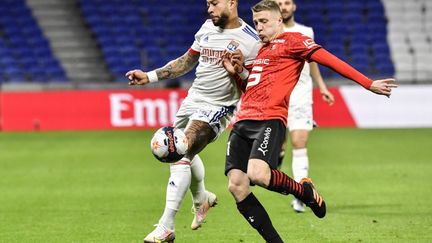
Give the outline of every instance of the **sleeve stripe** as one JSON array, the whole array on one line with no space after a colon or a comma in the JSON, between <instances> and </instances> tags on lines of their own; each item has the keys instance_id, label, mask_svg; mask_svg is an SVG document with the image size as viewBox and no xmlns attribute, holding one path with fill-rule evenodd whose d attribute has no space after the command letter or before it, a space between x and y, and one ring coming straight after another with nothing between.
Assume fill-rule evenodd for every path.
<instances>
[{"instance_id":1,"label":"sleeve stripe","mask_svg":"<svg viewBox=\"0 0 432 243\"><path fill-rule=\"evenodd\" d=\"M310 61L310 57L317 51L323 47L318 47L316 48L309 53L306 57L306 60L309 61Z\"/></svg>"},{"instance_id":2,"label":"sleeve stripe","mask_svg":"<svg viewBox=\"0 0 432 243\"><path fill-rule=\"evenodd\" d=\"M192 55L199 55L200 53L200 52L195 50L191 48L189 48L188 52Z\"/></svg>"},{"instance_id":3,"label":"sleeve stripe","mask_svg":"<svg viewBox=\"0 0 432 243\"><path fill-rule=\"evenodd\" d=\"M257 34L256 34L254 30L253 30L248 26L246 24L245 28L242 29L243 31L254 38L254 39L259 40L259 38Z\"/></svg>"}]
</instances>

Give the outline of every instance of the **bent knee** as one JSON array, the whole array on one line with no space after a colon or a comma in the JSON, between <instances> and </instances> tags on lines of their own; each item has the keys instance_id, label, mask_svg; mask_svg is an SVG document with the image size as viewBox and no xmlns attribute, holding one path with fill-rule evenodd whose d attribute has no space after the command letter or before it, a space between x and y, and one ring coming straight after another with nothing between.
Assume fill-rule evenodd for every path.
<instances>
[{"instance_id":1,"label":"bent knee","mask_svg":"<svg viewBox=\"0 0 432 243\"><path fill-rule=\"evenodd\" d=\"M241 185L229 183L228 188L229 192L233 194L234 195L238 195L242 190L243 189Z\"/></svg>"},{"instance_id":2,"label":"bent knee","mask_svg":"<svg viewBox=\"0 0 432 243\"><path fill-rule=\"evenodd\" d=\"M228 189L237 201L241 201L244 197L248 195L249 189L249 180L246 174L242 172L235 170L233 170L228 173L229 180L228 183Z\"/></svg>"},{"instance_id":3,"label":"bent knee","mask_svg":"<svg viewBox=\"0 0 432 243\"><path fill-rule=\"evenodd\" d=\"M297 135L292 136L291 141L292 147L295 149L299 149L307 147L308 137L307 133L304 132L305 134L299 132L295 134Z\"/></svg>"},{"instance_id":4,"label":"bent knee","mask_svg":"<svg viewBox=\"0 0 432 243\"><path fill-rule=\"evenodd\" d=\"M299 149L306 148L307 144L307 141L305 140L299 140L297 141L292 141L292 145L293 149Z\"/></svg>"}]
</instances>

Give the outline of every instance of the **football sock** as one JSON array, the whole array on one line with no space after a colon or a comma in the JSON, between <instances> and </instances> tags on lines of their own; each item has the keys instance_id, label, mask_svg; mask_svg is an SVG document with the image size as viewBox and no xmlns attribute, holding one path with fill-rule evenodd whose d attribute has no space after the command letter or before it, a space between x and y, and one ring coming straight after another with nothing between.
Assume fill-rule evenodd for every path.
<instances>
[{"instance_id":1,"label":"football sock","mask_svg":"<svg viewBox=\"0 0 432 243\"><path fill-rule=\"evenodd\" d=\"M252 227L256 229L261 236L269 243L278 243L283 242L276 230L273 226L268 214L264 208L255 196L251 193L242 201L237 203L237 208L239 211Z\"/></svg>"},{"instance_id":2,"label":"football sock","mask_svg":"<svg viewBox=\"0 0 432 243\"><path fill-rule=\"evenodd\" d=\"M182 201L190 185L191 180L191 176L190 161L184 158L176 163L170 165L170 176L169 181L167 187L166 198L166 202L164 212L162 216L159 221L160 224L162 224L168 228L174 230L174 218L176 214L180 207Z\"/></svg>"},{"instance_id":3,"label":"football sock","mask_svg":"<svg viewBox=\"0 0 432 243\"><path fill-rule=\"evenodd\" d=\"M308 176L309 161L306 147L301 149L293 149L292 153L293 153L292 161L292 165L293 177L296 182L300 182L300 180Z\"/></svg>"},{"instance_id":4,"label":"football sock","mask_svg":"<svg viewBox=\"0 0 432 243\"><path fill-rule=\"evenodd\" d=\"M205 183L204 184L205 169L201 158L197 155L196 154L191 162L191 170L192 176L191 181L190 190L192 194L192 199L194 204L201 203L205 198L206 194Z\"/></svg>"},{"instance_id":5,"label":"football sock","mask_svg":"<svg viewBox=\"0 0 432 243\"><path fill-rule=\"evenodd\" d=\"M303 186L295 181L287 175L281 171L273 169L271 169L271 177L269 185L268 185L267 189L273 191L278 192L285 195L291 194L295 196L297 198L302 199L303 197Z\"/></svg>"}]
</instances>

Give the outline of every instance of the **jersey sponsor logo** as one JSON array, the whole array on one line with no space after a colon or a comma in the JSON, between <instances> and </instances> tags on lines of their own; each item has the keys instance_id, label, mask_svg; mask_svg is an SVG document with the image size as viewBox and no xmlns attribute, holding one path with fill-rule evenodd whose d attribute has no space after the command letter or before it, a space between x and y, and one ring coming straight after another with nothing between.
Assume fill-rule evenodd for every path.
<instances>
[{"instance_id":1,"label":"jersey sponsor logo","mask_svg":"<svg viewBox=\"0 0 432 243\"><path fill-rule=\"evenodd\" d=\"M219 50L215 50L208 48L203 48L201 52L201 61L206 63L218 65L222 65L222 58L224 51Z\"/></svg>"},{"instance_id":2,"label":"jersey sponsor logo","mask_svg":"<svg viewBox=\"0 0 432 243\"><path fill-rule=\"evenodd\" d=\"M184 99L179 96L179 92L170 92L167 98L136 98L132 93L116 93L118 92L109 94L110 110L110 125L114 127L148 126L153 127L163 126L171 124L175 121L176 115L175 115Z\"/></svg>"},{"instance_id":3,"label":"jersey sponsor logo","mask_svg":"<svg viewBox=\"0 0 432 243\"><path fill-rule=\"evenodd\" d=\"M233 40L228 44L227 49L229 52L234 52L238 48L240 44L234 40Z\"/></svg>"},{"instance_id":4,"label":"jersey sponsor logo","mask_svg":"<svg viewBox=\"0 0 432 243\"><path fill-rule=\"evenodd\" d=\"M313 41L315 40L310 39L306 39L308 40L303 41L303 44L309 49L313 48L314 47L318 45Z\"/></svg>"},{"instance_id":5,"label":"jersey sponsor logo","mask_svg":"<svg viewBox=\"0 0 432 243\"><path fill-rule=\"evenodd\" d=\"M268 65L270 61L270 59L257 59L253 61L253 65L258 65L263 64Z\"/></svg>"},{"instance_id":6,"label":"jersey sponsor logo","mask_svg":"<svg viewBox=\"0 0 432 243\"><path fill-rule=\"evenodd\" d=\"M272 129L269 127L267 127L264 134L264 139L263 141L260 145L258 149L263 155L264 156L266 156L266 154L268 151L268 146Z\"/></svg>"}]
</instances>

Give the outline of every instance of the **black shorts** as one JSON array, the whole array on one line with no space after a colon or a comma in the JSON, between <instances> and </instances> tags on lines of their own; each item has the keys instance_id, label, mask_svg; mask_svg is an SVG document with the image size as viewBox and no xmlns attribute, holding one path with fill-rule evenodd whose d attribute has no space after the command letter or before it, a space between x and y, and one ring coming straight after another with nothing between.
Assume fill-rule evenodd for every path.
<instances>
[{"instance_id":1,"label":"black shorts","mask_svg":"<svg viewBox=\"0 0 432 243\"><path fill-rule=\"evenodd\" d=\"M232 169L238 169L246 173L249 159L260 159L266 161L272 169L276 169L278 164L278 159L283 143L285 139L286 127L281 120L266 120L262 121L250 120L244 120L236 123L235 124L230 134L227 151L225 169L225 176Z\"/></svg>"}]
</instances>

